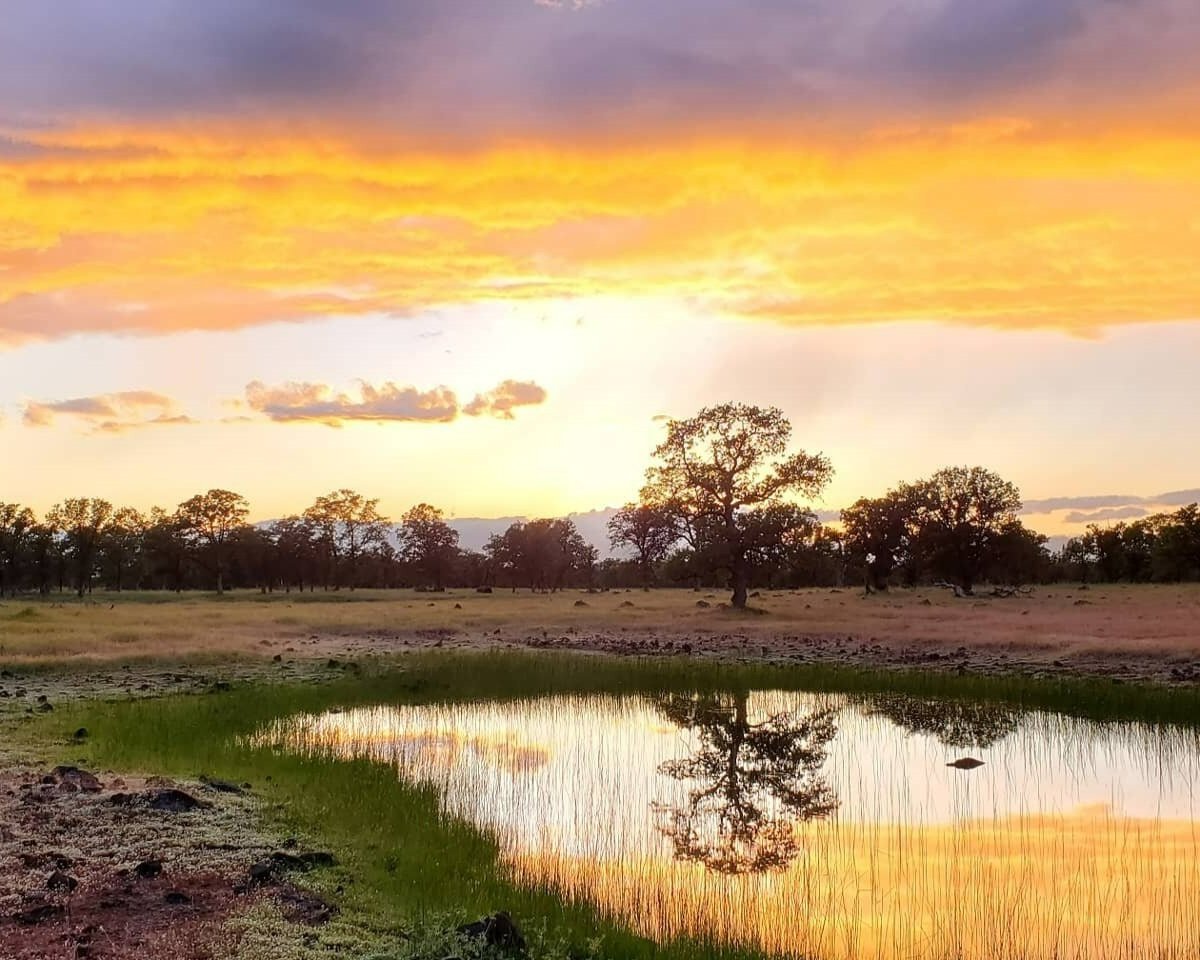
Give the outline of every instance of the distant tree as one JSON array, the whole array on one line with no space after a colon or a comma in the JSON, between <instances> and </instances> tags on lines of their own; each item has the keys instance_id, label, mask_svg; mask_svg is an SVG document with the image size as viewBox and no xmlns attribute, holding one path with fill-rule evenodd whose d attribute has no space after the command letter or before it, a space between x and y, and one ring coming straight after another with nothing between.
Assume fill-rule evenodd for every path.
<instances>
[{"instance_id":1,"label":"distant tree","mask_svg":"<svg viewBox=\"0 0 1200 960\"><path fill-rule=\"evenodd\" d=\"M634 550L641 575L641 586L648 587L654 579L654 565L662 561L681 536L675 511L660 504L629 503L617 511L607 524L611 547L615 549L628 546Z\"/></svg>"},{"instance_id":2,"label":"distant tree","mask_svg":"<svg viewBox=\"0 0 1200 960\"><path fill-rule=\"evenodd\" d=\"M209 557L211 567L215 573L218 594L224 594L226 572L230 541L237 530L245 524L249 514L249 503L240 495L228 490L214 489L191 498L180 505L178 513L181 528L187 537Z\"/></svg>"},{"instance_id":3,"label":"distant tree","mask_svg":"<svg viewBox=\"0 0 1200 960\"><path fill-rule=\"evenodd\" d=\"M694 418L668 421L666 439L653 451L656 462L648 471L642 502L676 510L683 523L695 525L715 548L714 557L731 575L733 607L746 607L752 553L757 530L746 520L746 512L780 506L791 496L815 497L825 486L834 472L827 458L820 454L787 453L793 429L780 410L731 403L703 409Z\"/></svg>"},{"instance_id":4,"label":"distant tree","mask_svg":"<svg viewBox=\"0 0 1200 960\"><path fill-rule=\"evenodd\" d=\"M992 548L992 559L987 571L991 581L1017 585L1040 581L1048 567L1050 558L1046 549L1047 537L1031 530L1017 520L1002 526Z\"/></svg>"},{"instance_id":5,"label":"distant tree","mask_svg":"<svg viewBox=\"0 0 1200 960\"><path fill-rule=\"evenodd\" d=\"M974 586L995 560L997 548L1004 531L1018 521L1017 514L1022 504L1021 495L1016 486L983 467L942 469L918 486L919 508L919 546L924 559L934 573L958 584L964 593L972 594Z\"/></svg>"},{"instance_id":6,"label":"distant tree","mask_svg":"<svg viewBox=\"0 0 1200 960\"><path fill-rule=\"evenodd\" d=\"M275 559L273 566L277 576L288 593L295 585L302 593L307 582L312 587L316 566L316 532L312 524L300 516L288 516L274 522L270 527L269 536Z\"/></svg>"},{"instance_id":7,"label":"distant tree","mask_svg":"<svg viewBox=\"0 0 1200 960\"><path fill-rule=\"evenodd\" d=\"M48 525L63 532L66 542L66 555L75 565L77 593L81 598L90 587L94 575L98 551L113 514L113 505L106 500L90 498L72 498L54 506L47 514Z\"/></svg>"},{"instance_id":8,"label":"distant tree","mask_svg":"<svg viewBox=\"0 0 1200 960\"><path fill-rule=\"evenodd\" d=\"M807 714L787 711L759 718L750 717L747 693L670 695L658 698L656 705L661 716L694 735L697 745L688 757L663 763L659 771L670 778L691 784L686 802L677 806L655 804L660 830L672 840L677 859L699 863L718 873L729 875L752 874L784 869L800 852L794 823L827 817L837 809L838 799L821 770L836 729L833 711L825 710Z\"/></svg>"},{"instance_id":9,"label":"distant tree","mask_svg":"<svg viewBox=\"0 0 1200 960\"><path fill-rule=\"evenodd\" d=\"M0 599L4 596L6 591L10 594L15 594L22 576L22 568L28 554L30 538L37 524L35 515L31 509L18 504L0 503Z\"/></svg>"},{"instance_id":10,"label":"distant tree","mask_svg":"<svg viewBox=\"0 0 1200 960\"><path fill-rule=\"evenodd\" d=\"M147 518L135 509L127 507L116 510L102 538L101 547L102 566L106 569L109 584L119 592L124 589L128 577L132 578L134 586L140 586L145 536L149 525Z\"/></svg>"},{"instance_id":11,"label":"distant tree","mask_svg":"<svg viewBox=\"0 0 1200 960\"><path fill-rule=\"evenodd\" d=\"M867 592L886 591L896 567L912 560L912 543L917 531L920 494L910 485L903 484L880 497L860 499L842 511L841 516L847 553L852 561L861 566L864 572Z\"/></svg>"},{"instance_id":12,"label":"distant tree","mask_svg":"<svg viewBox=\"0 0 1200 960\"><path fill-rule=\"evenodd\" d=\"M403 514L398 529L400 557L416 569L426 585L441 589L445 587L458 555L459 534L445 522L443 511L423 502Z\"/></svg>"},{"instance_id":13,"label":"distant tree","mask_svg":"<svg viewBox=\"0 0 1200 960\"><path fill-rule=\"evenodd\" d=\"M149 574L157 584L179 592L185 588L190 552L186 522L178 513L168 513L160 507L153 507L146 520L147 526L143 539L144 561Z\"/></svg>"},{"instance_id":14,"label":"distant tree","mask_svg":"<svg viewBox=\"0 0 1200 960\"><path fill-rule=\"evenodd\" d=\"M369 499L352 490L344 488L318 498L304 513L304 518L316 531L317 541L327 552L332 583L336 590L346 578L353 590L360 560L369 549L386 541L390 522L378 510L379 499Z\"/></svg>"},{"instance_id":15,"label":"distant tree","mask_svg":"<svg viewBox=\"0 0 1200 960\"><path fill-rule=\"evenodd\" d=\"M1200 578L1200 505L1192 503L1165 517L1158 518L1155 551L1155 564L1160 580L1179 581Z\"/></svg>"},{"instance_id":16,"label":"distant tree","mask_svg":"<svg viewBox=\"0 0 1200 960\"><path fill-rule=\"evenodd\" d=\"M496 572L507 577L515 590L517 586L526 586L535 591L553 592L562 589L572 581L590 583L597 556L597 550L585 541L571 519L539 519L527 523L515 522L503 534L491 536L484 552L494 565Z\"/></svg>"}]
</instances>

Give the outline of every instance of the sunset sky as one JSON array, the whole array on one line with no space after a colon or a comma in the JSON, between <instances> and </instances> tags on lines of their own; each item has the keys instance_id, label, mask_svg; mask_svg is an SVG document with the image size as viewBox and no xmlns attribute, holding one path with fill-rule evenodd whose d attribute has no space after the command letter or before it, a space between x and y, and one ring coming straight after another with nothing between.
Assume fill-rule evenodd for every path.
<instances>
[{"instance_id":1,"label":"sunset sky","mask_svg":"<svg viewBox=\"0 0 1200 960\"><path fill-rule=\"evenodd\" d=\"M0 33L0 498L44 509L66 496L94 495L141 507L173 504L212 485L242 491L261 519L304 508L316 495L347 485L379 498L393 515L424 499L456 516L551 515L618 504L635 497L662 421L726 399L781 406L793 420L798 447L830 455L838 474L818 507L829 510L949 464L986 464L1021 486L1033 525L1049 533L1077 532L1088 520L1132 517L1200 495L1200 3L1192 0L216 0L13 0Z\"/></svg>"}]
</instances>

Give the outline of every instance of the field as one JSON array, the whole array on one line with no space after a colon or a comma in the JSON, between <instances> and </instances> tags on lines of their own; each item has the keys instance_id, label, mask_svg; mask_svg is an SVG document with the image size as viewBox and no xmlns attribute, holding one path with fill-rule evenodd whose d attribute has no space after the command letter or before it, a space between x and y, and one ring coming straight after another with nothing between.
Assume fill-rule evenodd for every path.
<instances>
[{"instance_id":1,"label":"field","mask_svg":"<svg viewBox=\"0 0 1200 960\"><path fill-rule=\"evenodd\" d=\"M945 590L904 590L868 597L853 589L761 593L746 614L722 608L724 593L677 590L557 594L448 592L443 594L369 591L263 595L98 594L86 600L17 598L0 603L0 663L26 665L139 659L314 657L385 654L429 646L474 647L528 646L646 654L685 652L707 657L809 661L1032 674L1061 673L1176 682L1200 679L1200 586L1057 586L1009 598L956 599Z\"/></svg>"},{"instance_id":2,"label":"field","mask_svg":"<svg viewBox=\"0 0 1200 960\"><path fill-rule=\"evenodd\" d=\"M857 589L762 592L744 614L723 607L724 594L678 590L556 594L371 592L216 596L130 594L7 600L0 605L0 959L35 960L86 955L120 960L160 954L199 960L322 960L328 956L417 960L486 955L454 933L454 926L501 909L512 911L524 928L532 960L793 956L798 937L824 944L819 960L871 956L891 960L934 929L938 946L931 959L1044 960L1079 939L1080 960L1142 960L1130 927L1059 924L1075 908L1135 911L1137 936L1154 940L1155 958L1189 958L1200 947L1194 824L1126 816L984 818L967 832L872 827L869 821L795 827L826 854L791 868L812 910L843 918L818 930L803 923L804 911L767 912L783 881L765 877L729 883L684 865L618 857L611 865L514 848L495 827L445 809L446 788L397 777L397 752L419 743L437 765L477 755L499 770L535 771L548 753L519 734L418 730L393 741L358 725L381 709L522 715L537 698L564 698L552 726L560 730L601 703L653 704L673 695L721 705L730 723L739 697L771 690L836 706L847 737L858 736L869 759L846 783L887 805L908 793L866 783L918 738L934 753L916 769L922 779L969 751L996 765L999 804L1013 801L1009 773L1040 762L1032 796L1064 766L1068 783L1123 754L1132 766L1121 776L1178 791L1200 781L1200 586L1058 586L1007 598L956 599L946 591L920 590L865 597ZM1005 885L1007 911L1024 911L1025 939L992 948L1010 918L986 909L988 886L958 895L967 848ZM319 850L334 866L246 885L256 865ZM326 723L333 740L313 754L287 748L281 732ZM166 786L200 799L199 808L180 814L155 812L142 802ZM515 807L605 793L576 783L583 770ZM602 721L575 731L588 751L611 749ZM52 866L62 860L79 890L46 895ZM61 762L97 773L97 791L79 791ZM163 861L163 876L130 884L135 863ZM871 910L887 906L887 950ZM888 849L916 872L890 874ZM1053 911L1024 895L1035 880ZM30 905L50 912L23 926Z\"/></svg>"}]
</instances>

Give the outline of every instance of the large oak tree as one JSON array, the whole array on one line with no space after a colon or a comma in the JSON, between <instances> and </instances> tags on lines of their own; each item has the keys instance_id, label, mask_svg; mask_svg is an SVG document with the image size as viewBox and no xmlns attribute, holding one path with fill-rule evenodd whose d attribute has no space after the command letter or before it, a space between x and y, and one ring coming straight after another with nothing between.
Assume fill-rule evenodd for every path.
<instances>
[{"instance_id":1,"label":"large oak tree","mask_svg":"<svg viewBox=\"0 0 1200 960\"><path fill-rule=\"evenodd\" d=\"M788 451L793 428L780 409L728 403L703 409L692 418L667 422L667 438L653 451L656 462L648 471L642 502L670 508L688 522L707 531L715 544L714 559L730 573L734 608L746 607L753 551L761 546L763 512L783 507L796 497L814 498L826 485L834 472L825 455Z\"/></svg>"}]
</instances>

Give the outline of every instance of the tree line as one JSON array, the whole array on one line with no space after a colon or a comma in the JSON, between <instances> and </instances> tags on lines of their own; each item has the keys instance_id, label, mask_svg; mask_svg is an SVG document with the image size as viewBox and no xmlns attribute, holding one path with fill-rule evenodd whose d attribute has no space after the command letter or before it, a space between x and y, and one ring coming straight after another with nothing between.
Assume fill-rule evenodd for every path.
<instances>
[{"instance_id":1,"label":"tree line","mask_svg":"<svg viewBox=\"0 0 1200 960\"><path fill-rule=\"evenodd\" d=\"M806 502L817 497L833 477L833 466L823 454L791 450L792 427L780 410L732 403L703 409L692 418L668 421L664 441L654 450L640 499L617 510L608 527L610 544L625 556L602 561L568 518L516 522L477 551L464 549L440 509L422 502L394 521L380 513L378 501L346 488L319 497L303 512L264 524L249 524L249 503L238 493L217 488L190 498L171 511L156 508L147 513L94 498L67 498L40 518L28 507L0 502L0 594L139 590L244 589L275 591L413 587L434 590L457 587L559 590L681 585L729 589L734 607L746 607L751 589L861 584L868 593L924 583L942 583L967 596L983 582L1013 586L1059 580L1179 580L1200 578L1200 511L1195 504L1170 514L1106 528L1093 526L1055 553L1020 521L1021 495L1015 485L983 467L954 467L858 501L841 512L840 524L822 523Z\"/></svg>"}]
</instances>

